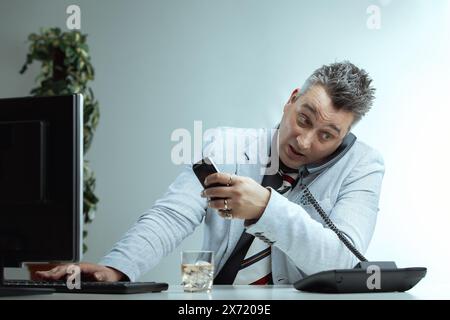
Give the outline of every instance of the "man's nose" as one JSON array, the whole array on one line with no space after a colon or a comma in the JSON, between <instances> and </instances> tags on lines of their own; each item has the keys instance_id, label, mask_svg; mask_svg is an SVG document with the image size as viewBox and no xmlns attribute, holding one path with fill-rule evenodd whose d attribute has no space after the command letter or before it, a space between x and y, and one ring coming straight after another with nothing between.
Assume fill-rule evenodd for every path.
<instances>
[{"instance_id":1,"label":"man's nose","mask_svg":"<svg viewBox=\"0 0 450 320\"><path fill-rule=\"evenodd\" d=\"M301 147L301 150L305 150L310 148L312 142L313 136L311 132L307 132L297 136L297 142L300 149Z\"/></svg>"}]
</instances>

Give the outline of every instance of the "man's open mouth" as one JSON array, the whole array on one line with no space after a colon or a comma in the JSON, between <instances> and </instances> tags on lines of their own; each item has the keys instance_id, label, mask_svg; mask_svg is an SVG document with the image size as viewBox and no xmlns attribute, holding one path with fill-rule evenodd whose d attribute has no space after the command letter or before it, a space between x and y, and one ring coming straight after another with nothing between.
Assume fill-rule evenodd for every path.
<instances>
[{"instance_id":1,"label":"man's open mouth","mask_svg":"<svg viewBox=\"0 0 450 320\"><path fill-rule=\"evenodd\" d=\"M290 145L289 144L289 148L291 152L295 155L301 157L299 156L304 157L305 157L305 155L297 151Z\"/></svg>"}]
</instances>

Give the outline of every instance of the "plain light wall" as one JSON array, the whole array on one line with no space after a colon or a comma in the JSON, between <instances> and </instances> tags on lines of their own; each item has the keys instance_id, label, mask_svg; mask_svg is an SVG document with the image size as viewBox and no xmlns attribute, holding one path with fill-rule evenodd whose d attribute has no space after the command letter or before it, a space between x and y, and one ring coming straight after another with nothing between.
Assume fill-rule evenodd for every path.
<instances>
[{"instance_id":1,"label":"plain light wall","mask_svg":"<svg viewBox=\"0 0 450 320\"><path fill-rule=\"evenodd\" d=\"M379 219L374 237L366 256L373 260L396 260L399 266L428 266L428 281L446 275L450 260L448 247L449 239L448 183L450 176L447 167L450 131L448 121L450 115L448 94L450 13L449 1L404 0L286 1L236 0L104 1L0 0L0 97L27 96L40 67L35 63L24 76L18 73L27 53L27 36L41 27L59 26L66 31L66 6L77 3L81 8L82 32L87 33L96 79L91 85L100 103L101 113L100 124L88 157L97 176L97 192L100 202L96 218L89 227L87 261L97 262L156 199L162 195L181 169L171 163L170 152L175 143L170 140L171 132L179 127L193 131L194 120L202 120L204 129L218 126L271 127L280 119L283 106L294 88L300 86L308 75L320 65L347 59L370 72L377 90L375 106L354 130L359 138L381 151L387 164L380 203ZM177 285L180 281L179 255L182 249L201 248L202 232L200 228L155 268L143 276L142 280L165 281ZM369 15L366 11L371 4L381 8L381 30L370 30L366 24Z\"/></svg>"}]
</instances>

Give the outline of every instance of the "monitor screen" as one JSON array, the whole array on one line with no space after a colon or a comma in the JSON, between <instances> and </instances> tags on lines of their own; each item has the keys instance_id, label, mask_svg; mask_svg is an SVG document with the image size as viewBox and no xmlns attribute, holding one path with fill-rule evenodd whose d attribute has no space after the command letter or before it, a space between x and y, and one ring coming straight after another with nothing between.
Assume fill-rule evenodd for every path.
<instances>
[{"instance_id":1,"label":"monitor screen","mask_svg":"<svg viewBox=\"0 0 450 320\"><path fill-rule=\"evenodd\" d=\"M12 98L8 99L0 99L0 244L1 264L6 267L17 267L24 262L77 261L81 259L82 223L82 126L83 122L82 113L83 103L81 94L64 96Z\"/></svg>"}]
</instances>

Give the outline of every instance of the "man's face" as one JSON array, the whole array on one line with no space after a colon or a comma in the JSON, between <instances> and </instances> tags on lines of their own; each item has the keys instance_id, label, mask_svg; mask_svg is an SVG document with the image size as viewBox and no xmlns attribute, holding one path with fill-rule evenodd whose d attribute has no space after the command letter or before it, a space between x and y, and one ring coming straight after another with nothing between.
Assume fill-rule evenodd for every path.
<instances>
[{"instance_id":1,"label":"man's face","mask_svg":"<svg viewBox=\"0 0 450 320\"><path fill-rule=\"evenodd\" d=\"M330 98L321 85L311 86L308 91L297 98L296 90L292 95L290 99L284 108L279 130L279 156L282 162L289 167L297 169L305 164L318 163L337 149L348 132L354 119L353 113L347 111L335 109Z\"/></svg>"}]
</instances>

